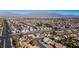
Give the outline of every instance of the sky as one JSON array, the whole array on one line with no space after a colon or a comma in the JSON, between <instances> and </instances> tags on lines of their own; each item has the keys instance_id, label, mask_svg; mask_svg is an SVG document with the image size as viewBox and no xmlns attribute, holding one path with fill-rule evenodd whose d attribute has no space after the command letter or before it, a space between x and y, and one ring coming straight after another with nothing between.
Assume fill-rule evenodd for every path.
<instances>
[{"instance_id":1,"label":"sky","mask_svg":"<svg viewBox=\"0 0 79 59\"><path fill-rule=\"evenodd\" d=\"M53 13L57 13L67 15L79 15L79 10L0 10L0 13L13 13L22 14L26 14L34 12L46 12Z\"/></svg>"}]
</instances>

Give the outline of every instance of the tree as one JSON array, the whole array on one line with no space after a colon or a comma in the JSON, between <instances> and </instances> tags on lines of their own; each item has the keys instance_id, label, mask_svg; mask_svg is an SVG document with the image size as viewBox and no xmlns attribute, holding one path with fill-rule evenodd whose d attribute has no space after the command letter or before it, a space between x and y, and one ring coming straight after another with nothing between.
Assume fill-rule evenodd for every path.
<instances>
[{"instance_id":1,"label":"tree","mask_svg":"<svg viewBox=\"0 0 79 59\"><path fill-rule=\"evenodd\" d=\"M13 46L14 44L15 48L19 48L20 47L19 40L20 37L18 35L14 35L13 37L12 35L13 42Z\"/></svg>"},{"instance_id":2,"label":"tree","mask_svg":"<svg viewBox=\"0 0 79 59\"><path fill-rule=\"evenodd\" d=\"M73 37L69 37L69 38L62 40L61 41L62 44L70 48L78 48L79 46L75 45L76 44L76 40L73 39ZM75 43L75 44L74 45L74 43Z\"/></svg>"}]
</instances>

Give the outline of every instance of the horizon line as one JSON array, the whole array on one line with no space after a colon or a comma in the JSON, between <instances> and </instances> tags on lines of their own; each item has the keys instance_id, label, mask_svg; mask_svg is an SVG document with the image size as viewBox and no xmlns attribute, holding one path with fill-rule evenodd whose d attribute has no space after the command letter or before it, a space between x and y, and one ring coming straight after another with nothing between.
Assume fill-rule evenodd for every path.
<instances>
[{"instance_id":1,"label":"horizon line","mask_svg":"<svg viewBox=\"0 0 79 59\"><path fill-rule=\"evenodd\" d=\"M34 12L22 13L10 12L0 12L1 13L11 13L16 14L27 15L33 13L45 13L43 12ZM74 15L79 16L79 14L66 14L54 12L44 12L47 13L54 13L52 14L56 13L54 14L66 15Z\"/></svg>"}]
</instances>

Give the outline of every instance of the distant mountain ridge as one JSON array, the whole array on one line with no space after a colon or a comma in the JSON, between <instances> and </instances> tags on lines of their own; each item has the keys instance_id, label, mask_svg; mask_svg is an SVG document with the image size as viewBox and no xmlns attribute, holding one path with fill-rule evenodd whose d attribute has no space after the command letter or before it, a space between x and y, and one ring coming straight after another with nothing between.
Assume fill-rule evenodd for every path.
<instances>
[{"instance_id":1,"label":"distant mountain ridge","mask_svg":"<svg viewBox=\"0 0 79 59\"><path fill-rule=\"evenodd\" d=\"M53 13L43 12L34 12L26 14L20 14L14 13L10 13L6 12L8 13L0 13L0 17L20 17L33 18L46 18L59 17L79 17L79 15L65 15L57 13Z\"/></svg>"},{"instance_id":2,"label":"distant mountain ridge","mask_svg":"<svg viewBox=\"0 0 79 59\"><path fill-rule=\"evenodd\" d=\"M30 17L34 18L32 17L41 18L46 18L51 17L55 17L64 16L62 15L57 13L53 13L41 12L37 12L33 13L30 13L26 16Z\"/></svg>"}]
</instances>

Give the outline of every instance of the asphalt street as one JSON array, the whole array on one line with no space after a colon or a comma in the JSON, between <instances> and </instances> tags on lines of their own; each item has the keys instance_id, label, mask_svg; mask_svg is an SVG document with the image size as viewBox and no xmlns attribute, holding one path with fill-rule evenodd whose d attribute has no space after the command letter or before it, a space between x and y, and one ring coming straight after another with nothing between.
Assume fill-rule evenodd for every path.
<instances>
[{"instance_id":1,"label":"asphalt street","mask_svg":"<svg viewBox=\"0 0 79 59\"><path fill-rule=\"evenodd\" d=\"M6 20L4 20L4 23L2 35L0 46L2 48L11 48L11 43L9 33L10 33L9 30L8 24Z\"/></svg>"},{"instance_id":2,"label":"asphalt street","mask_svg":"<svg viewBox=\"0 0 79 59\"><path fill-rule=\"evenodd\" d=\"M35 41L36 41L38 46L41 48L47 48L38 40L41 40L41 38L36 38Z\"/></svg>"}]
</instances>

